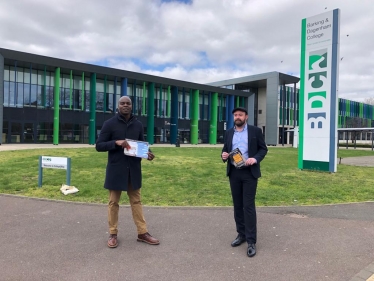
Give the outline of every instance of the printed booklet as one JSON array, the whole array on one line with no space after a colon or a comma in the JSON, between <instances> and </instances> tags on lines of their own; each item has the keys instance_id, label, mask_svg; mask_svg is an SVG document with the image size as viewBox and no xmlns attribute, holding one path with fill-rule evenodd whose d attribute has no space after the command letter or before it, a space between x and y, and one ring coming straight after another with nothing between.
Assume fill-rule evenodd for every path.
<instances>
[{"instance_id":1,"label":"printed booklet","mask_svg":"<svg viewBox=\"0 0 374 281\"><path fill-rule=\"evenodd\" d=\"M138 157L147 159L148 157L149 148L149 144L148 142L132 140L130 139L126 139L126 140L130 146L129 150L125 148L124 150L124 154L130 156Z\"/></svg>"}]
</instances>

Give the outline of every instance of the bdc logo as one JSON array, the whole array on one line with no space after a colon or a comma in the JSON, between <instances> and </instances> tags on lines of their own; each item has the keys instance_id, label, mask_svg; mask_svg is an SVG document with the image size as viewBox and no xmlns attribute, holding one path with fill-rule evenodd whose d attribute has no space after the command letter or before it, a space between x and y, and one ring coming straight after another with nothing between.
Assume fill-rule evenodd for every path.
<instances>
[{"instance_id":1,"label":"bdc logo","mask_svg":"<svg viewBox=\"0 0 374 281\"><path fill-rule=\"evenodd\" d=\"M307 89L308 89L307 97L306 110L308 112L307 117L307 123L310 124L310 129L322 129L325 122L326 122L327 102L326 100L328 87L327 82L328 70L327 72L328 53L327 49L320 49L322 50L311 51L309 54L309 61L306 81L308 85Z\"/></svg>"},{"instance_id":2,"label":"bdc logo","mask_svg":"<svg viewBox=\"0 0 374 281\"><path fill-rule=\"evenodd\" d=\"M50 158L44 158L41 160L48 161L52 161L52 159Z\"/></svg>"}]
</instances>

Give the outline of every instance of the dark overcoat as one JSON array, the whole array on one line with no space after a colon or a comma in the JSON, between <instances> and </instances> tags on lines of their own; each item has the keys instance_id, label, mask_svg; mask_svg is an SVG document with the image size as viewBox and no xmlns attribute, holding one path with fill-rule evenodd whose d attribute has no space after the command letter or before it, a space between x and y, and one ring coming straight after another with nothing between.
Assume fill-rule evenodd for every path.
<instances>
[{"instance_id":1,"label":"dark overcoat","mask_svg":"<svg viewBox=\"0 0 374 281\"><path fill-rule=\"evenodd\" d=\"M144 141L144 135L142 122L141 124L133 114L127 122L120 114L116 114L115 116L105 121L100 132L96 145L96 150L100 152L108 152L108 159L106 169L106 174L104 188L112 190L119 190L126 191L128 187L129 178L134 190L141 188L142 183L141 164L141 159L143 158L128 156L124 155L124 149L121 147L115 144L116 140L130 139Z\"/></svg>"},{"instance_id":2,"label":"dark overcoat","mask_svg":"<svg viewBox=\"0 0 374 281\"><path fill-rule=\"evenodd\" d=\"M268 151L261 129L257 127L251 125L247 125L248 139L248 158L254 158L257 160L257 164L252 165L245 168L249 170L252 174L255 179L261 177L260 163L264 158ZM230 129L226 131L222 152L230 153L232 150L232 143L234 132L234 128L230 128ZM230 170L235 168L231 164L229 159L227 162L227 176L231 175L230 174Z\"/></svg>"}]
</instances>

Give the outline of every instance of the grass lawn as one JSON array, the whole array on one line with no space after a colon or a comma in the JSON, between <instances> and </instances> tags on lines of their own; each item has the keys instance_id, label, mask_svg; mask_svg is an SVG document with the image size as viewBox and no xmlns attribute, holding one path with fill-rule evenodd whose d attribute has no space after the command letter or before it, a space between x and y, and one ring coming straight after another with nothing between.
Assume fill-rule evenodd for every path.
<instances>
[{"instance_id":1,"label":"grass lawn","mask_svg":"<svg viewBox=\"0 0 374 281\"><path fill-rule=\"evenodd\" d=\"M107 155L106 153L99 153L93 148L55 149L44 149L9 151L0 152L0 193L15 194L34 197L85 202L107 203L109 193L103 187ZM156 157L153 161L142 160L143 174L143 204L159 206L232 206L228 179L225 175L226 165L222 163L220 157L221 149L217 147L202 148L152 147ZM257 193L257 206L304 205L369 201L374 200L374 167L365 167L338 165L338 172L333 174L324 172L302 171L297 168L297 149L291 148L278 148L270 147L267 155L261 163L262 177L259 181ZM72 167L71 183L80 190L77 194L63 195L59 189L66 178L66 170L43 169L43 186L38 189L38 159L39 155L62 157L72 157ZM374 156L373 151L339 149L337 157L368 156ZM122 196L121 204L128 204L127 196Z\"/></svg>"}]
</instances>

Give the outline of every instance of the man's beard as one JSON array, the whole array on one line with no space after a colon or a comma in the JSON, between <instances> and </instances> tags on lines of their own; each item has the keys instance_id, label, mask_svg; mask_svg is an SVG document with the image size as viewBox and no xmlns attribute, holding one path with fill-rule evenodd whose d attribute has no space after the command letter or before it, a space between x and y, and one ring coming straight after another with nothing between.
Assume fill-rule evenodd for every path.
<instances>
[{"instance_id":1,"label":"man's beard","mask_svg":"<svg viewBox=\"0 0 374 281\"><path fill-rule=\"evenodd\" d=\"M245 123L245 121L239 120L235 120L234 123L236 126L240 127L244 125Z\"/></svg>"}]
</instances>

